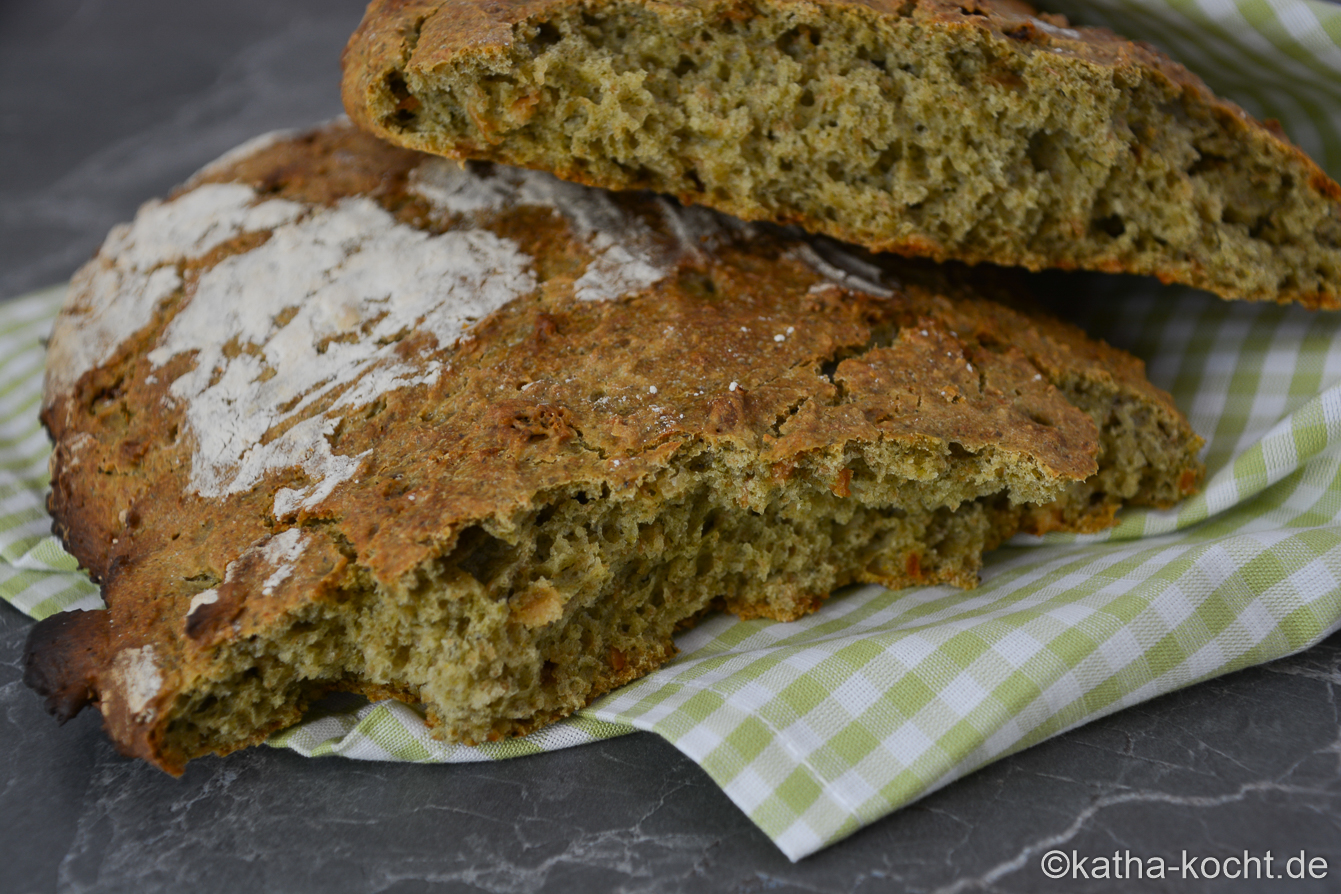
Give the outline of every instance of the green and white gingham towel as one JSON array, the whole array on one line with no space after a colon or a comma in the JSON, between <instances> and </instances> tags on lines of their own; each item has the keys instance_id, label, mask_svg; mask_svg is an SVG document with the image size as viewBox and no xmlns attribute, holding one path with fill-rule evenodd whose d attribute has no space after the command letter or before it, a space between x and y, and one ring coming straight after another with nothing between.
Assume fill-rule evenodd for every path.
<instances>
[{"instance_id":1,"label":"green and white gingham towel","mask_svg":"<svg viewBox=\"0 0 1341 894\"><path fill-rule=\"evenodd\" d=\"M1341 315L1219 301L1202 293L1098 276L1082 279L1087 330L1146 359L1151 380L1168 390L1208 442L1206 491L1172 512L1132 511L1103 536L1019 538L989 557L979 589L967 593L942 587L888 591L874 586L838 594L817 614L789 624L715 617L678 639L683 655L670 665L604 698L577 716L527 738L474 749L436 743L411 708L390 701L313 719L274 737L271 744L311 755L440 762L496 759L565 747L642 729L662 735L702 766L791 859L801 858L984 764L1097 717L1195 682L1307 648L1341 625ZM1258 116L1274 118L1335 177L1341 175L1341 7L1312 0L1069 0L1052 6L1082 24L1101 24L1158 43ZM33 617L98 604L97 592L50 536L43 506L48 446L37 422L43 338L63 293L56 289L0 306L0 595Z\"/></svg>"}]
</instances>

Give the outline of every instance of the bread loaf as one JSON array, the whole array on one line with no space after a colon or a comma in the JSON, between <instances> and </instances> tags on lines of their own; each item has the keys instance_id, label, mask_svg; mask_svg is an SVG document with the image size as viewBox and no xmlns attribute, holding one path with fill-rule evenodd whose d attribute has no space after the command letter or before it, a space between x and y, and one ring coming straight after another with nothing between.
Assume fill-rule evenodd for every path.
<instances>
[{"instance_id":1,"label":"bread loaf","mask_svg":"<svg viewBox=\"0 0 1341 894\"><path fill-rule=\"evenodd\" d=\"M1019 530L1096 530L1124 503L1169 505L1199 485L1198 439L1136 360L1044 315L990 300L945 273L913 264L874 263L827 242L738 221L646 194L613 195L518 169L457 163L393 148L339 123L313 133L262 141L210 168L165 201L148 203L77 276L51 339L43 418L54 440L51 505L59 535L101 586L108 610L58 615L33 628L26 677L62 718L95 701L119 747L175 773L193 756L242 748L299 719L308 699L332 689L417 702L445 737L471 743L531 731L673 656L672 632L716 606L746 617L797 618L848 582L975 585L982 553Z\"/></svg>"},{"instance_id":2,"label":"bread loaf","mask_svg":"<svg viewBox=\"0 0 1341 894\"><path fill-rule=\"evenodd\" d=\"M721 0L556 2L552 0L374 0L345 54L344 98L357 124L402 145L455 158L486 159L553 172L569 180L612 189L651 189L748 219L793 224L880 251L963 262L1148 274L1240 299L1301 303L1315 309L1341 306L1341 190L1271 122L1260 123L1155 49L1005 0Z\"/></svg>"}]
</instances>

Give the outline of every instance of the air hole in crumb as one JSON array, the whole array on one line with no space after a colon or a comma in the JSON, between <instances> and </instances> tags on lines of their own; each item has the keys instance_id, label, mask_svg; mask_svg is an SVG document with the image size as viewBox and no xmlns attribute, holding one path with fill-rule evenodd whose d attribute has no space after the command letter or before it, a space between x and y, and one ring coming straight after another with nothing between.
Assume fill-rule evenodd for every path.
<instances>
[{"instance_id":1,"label":"air hole in crumb","mask_svg":"<svg viewBox=\"0 0 1341 894\"><path fill-rule=\"evenodd\" d=\"M491 535L479 526L473 526L462 532L453 551L446 559L447 566L454 566L468 573L481 584L486 585L502 570L515 561L516 548Z\"/></svg>"},{"instance_id":2,"label":"air hole in crumb","mask_svg":"<svg viewBox=\"0 0 1341 894\"><path fill-rule=\"evenodd\" d=\"M883 72L887 72L888 68L886 60L883 56L873 55L870 46L862 45L857 48L856 57L858 60L866 62L879 70Z\"/></svg>"},{"instance_id":3,"label":"air hole in crumb","mask_svg":"<svg viewBox=\"0 0 1341 894\"><path fill-rule=\"evenodd\" d=\"M1224 156L1202 151L1197 158L1187 169L1187 175L1195 176L1209 172L1217 171L1232 164L1231 160Z\"/></svg>"},{"instance_id":4,"label":"air hole in crumb","mask_svg":"<svg viewBox=\"0 0 1341 894\"><path fill-rule=\"evenodd\" d=\"M1125 232L1125 224L1121 216L1117 214L1113 214L1095 220L1093 224L1095 230L1105 233L1111 237L1116 238L1122 236Z\"/></svg>"},{"instance_id":5,"label":"air hole in crumb","mask_svg":"<svg viewBox=\"0 0 1341 894\"><path fill-rule=\"evenodd\" d=\"M1056 173L1056 168L1060 159L1060 137L1045 131L1039 131L1031 136L1028 144L1027 155L1033 168L1040 173Z\"/></svg>"},{"instance_id":6,"label":"air hole in crumb","mask_svg":"<svg viewBox=\"0 0 1341 894\"><path fill-rule=\"evenodd\" d=\"M875 172L882 175L889 173L899 162L902 158L903 154L903 148L901 143L896 142L889 145L880 155L875 165Z\"/></svg>"},{"instance_id":7,"label":"air hole in crumb","mask_svg":"<svg viewBox=\"0 0 1341 894\"><path fill-rule=\"evenodd\" d=\"M555 45L561 41L562 35L556 26L548 22L540 22L536 28L536 33L531 42L532 49L537 55L546 49Z\"/></svg>"},{"instance_id":8,"label":"air hole in crumb","mask_svg":"<svg viewBox=\"0 0 1341 894\"><path fill-rule=\"evenodd\" d=\"M389 126L396 126L405 127L413 123L420 105L419 100L412 96L402 74L396 70L387 75L385 82L386 90L396 102L396 110L385 117L384 122Z\"/></svg>"}]
</instances>

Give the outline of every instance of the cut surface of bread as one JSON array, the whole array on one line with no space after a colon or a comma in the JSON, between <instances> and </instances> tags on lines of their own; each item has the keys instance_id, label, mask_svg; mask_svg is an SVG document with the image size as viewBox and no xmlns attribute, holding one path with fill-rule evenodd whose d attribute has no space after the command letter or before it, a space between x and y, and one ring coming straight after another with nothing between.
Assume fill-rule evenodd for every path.
<instances>
[{"instance_id":1,"label":"cut surface of bread","mask_svg":"<svg viewBox=\"0 0 1341 894\"><path fill-rule=\"evenodd\" d=\"M880 251L977 263L1148 274L1240 299L1301 303L1312 308L1341 307L1341 190L1272 123L1260 123L1153 48L1009 2L929 0L687 0L508 1L374 0L345 53L344 99L355 123L404 146L457 158L486 159L555 172L566 179L613 189L651 189L748 219L793 224Z\"/></svg>"},{"instance_id":2,"label":"cut surface of bread","mask_svg":"<svg viewBox=\"0 0 1341 894\"><path fill-rule=\"evenodd\" d=\"M148 203L77 276L51 339L43 418L54 439L51 504L59 536L100 584L109 610L56 616L35 626L27 650L27 678L60 717L96 701L118 746L175 773L192 757L244 747L299 719L308 699L333 689L417 702L444 737L471 743L529 731L670 659L675 630L717 606L747 617L798 618L848 582L975 585L983 551L1020 530L1097 530L1125 503L1169 505L1199 486L1198 438L1136 360L1048 316L999 303L929 266L859 257L828 242L738 221L646 194L610 194L521 169L458 164L385 145L341 123L304 135L264 140L207 169L166 201Z\"/></svg>"}]
</instances>

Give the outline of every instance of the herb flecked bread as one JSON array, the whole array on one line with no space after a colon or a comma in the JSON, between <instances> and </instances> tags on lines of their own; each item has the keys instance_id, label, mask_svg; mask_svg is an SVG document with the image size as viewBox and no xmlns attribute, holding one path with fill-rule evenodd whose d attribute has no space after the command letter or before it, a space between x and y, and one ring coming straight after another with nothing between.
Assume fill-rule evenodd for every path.
<instances>
[{"instance_id":1,"label":"herb flecked bread","mask_svg":"<svg viewBox=\"0 0 1341 894\"><path fill-rule=\"evenodd\" d=\"M176 773L194 756L245 747L299 718L309 698L332 689L417 702L446 737L471 743L535 729L671 658L673 631L715 606L749 617L798 618L847 582L975 585L982 552L1019 530L1097 530L1125 503L1169 505L1199 486L1198 438L1136 360L1044 315L999 304L923 265L884 263L645 194L613 195L518 169L471 167L395 148L338 123L302 136L265 139L208 168L166 201L148 203L77 276L52 336L42 418L55 442L50 503L61 539L101 585L108 611L58 614L33 628L26 677L62 719L95 701L119 747Z\"/></svg>"},{"instance_id":2,"label":"herb flecked bread","mask_svg":"<svg viewBox=\"0 0 1341 894\"><path fill-rule=\"evenodd\" d=\"M1271 122L1260 123L1152 47L1002 0L462 0L373 0L344 57L344 99L355 123L402 145L455 158L485 159L555 172L568 180L614 189L652 189L749 219L794 224L879 251L979 263L1150 274L1236 298L1341 308L1341 190Z\"/></svg>"}]
</instances>

